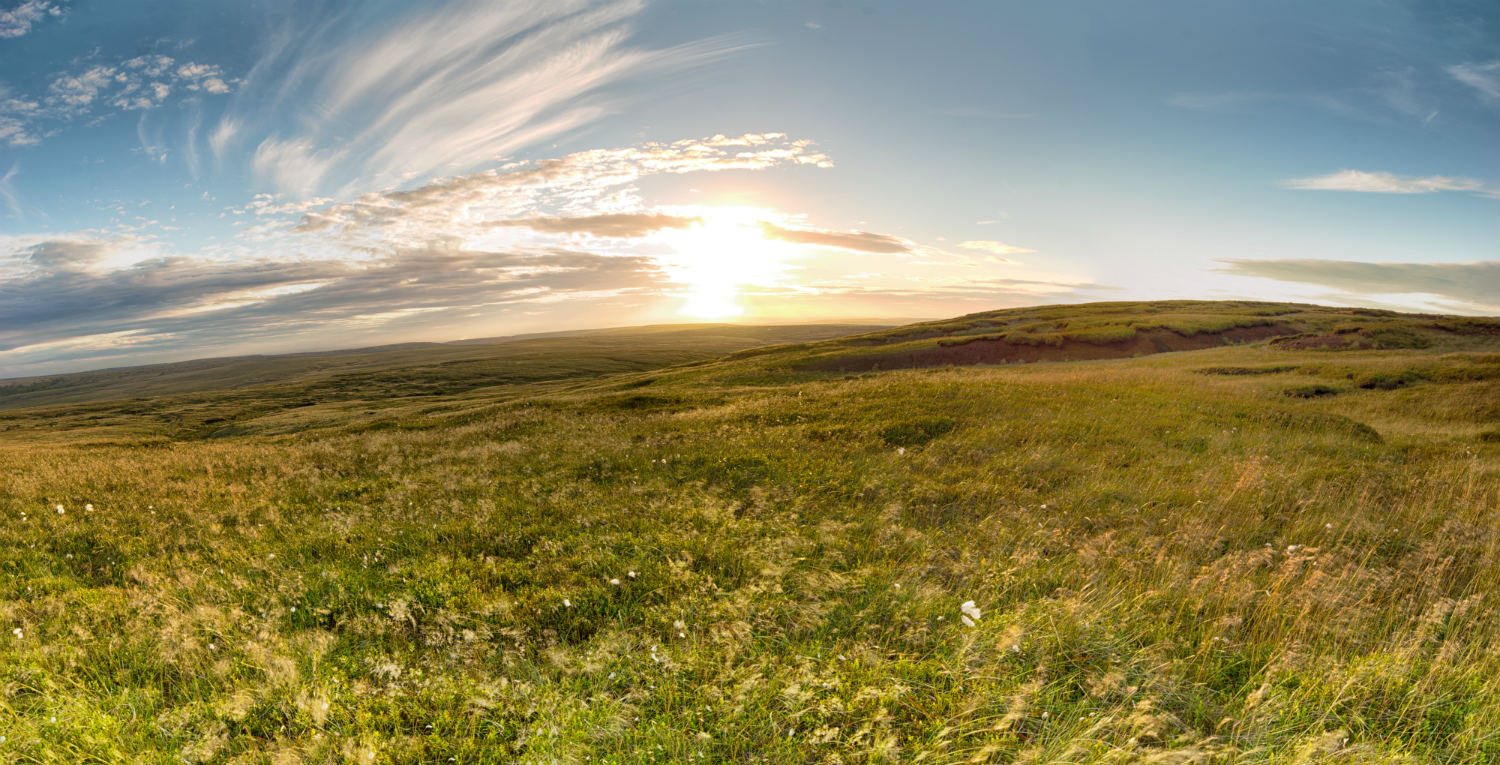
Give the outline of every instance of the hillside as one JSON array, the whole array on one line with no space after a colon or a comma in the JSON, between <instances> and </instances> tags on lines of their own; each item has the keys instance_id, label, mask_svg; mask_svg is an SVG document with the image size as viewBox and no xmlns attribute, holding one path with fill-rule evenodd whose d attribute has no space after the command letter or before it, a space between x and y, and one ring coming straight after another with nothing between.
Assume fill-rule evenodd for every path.
<instances>
[{"instance_id":1,"label":"hillside","mask_svg":"<svg viewBox=\"0 0 1500 765\"><path fill-rule=\"evenodd\" d=\"M1 750L12 761L815 763L1493 763L1500 755L1500 321L1276 304L1174 302L1032 307L766 348L682 349L690 363L673 365L670 339L606 363L587 345L536 346L525 364L548 373L506 377L497 361L409 367L118 401L12 409L0 415L0 716Z\"/></svg>"},{"instance_id":2,"label":"hillside","mask_svg":"<svg viewBox=\"0 0 1500 765\"><path fill-rule=\"evenodd\" d=\"M711 324L703 325L669 325L561 332L445 343L412 343L395 346L276 355L218 358L28 378L0 379L0 410L47 405L203 392L282 383L311 387L328 386L329 378L340 377L343 383L425 384L429 390L452 391L459 387L637 370L713 357L750 347L823 339L878 329L869 324L739 325Z\"/></svg>"},{"instance_id":3,"label":"hillside","mask_svg":"<svg viewBox=\"0 0 1500 765\"><path fill-rule=\"evenodd\" d=\"M1080 306L1045 306L978 313L943 321L918 323L806 347L805 369L841 371L1122 358L1268 341L1277 349L1370 350L1424 349L1471 350L1494 349L1500 341L1500 319L1406 314L1381 310L1247 302L1163 301L1151 303L1097 303Z\"/></svg>"}]
</instances>

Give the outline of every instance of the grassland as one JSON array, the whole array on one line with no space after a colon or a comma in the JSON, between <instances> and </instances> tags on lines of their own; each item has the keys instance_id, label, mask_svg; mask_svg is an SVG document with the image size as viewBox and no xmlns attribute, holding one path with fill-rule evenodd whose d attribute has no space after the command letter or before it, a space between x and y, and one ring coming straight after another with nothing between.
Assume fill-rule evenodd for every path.
<instances>
[{"instance_id":1,"label":"grassland","mask_svg":"<svg viewBox=\"0 0 1500 765\"><path fill-rule=\"evenodd\" d=\"M878 329L875 325L828 324L756 325L691 324L576 331L442 343L417 343L337 351L218 358L27 378L0 379L0 410L136 398L216 392L219 398L244 387L254 387L256 395L273 402L308 395L319 399L450 394L482 387L632 371L714 358L734 351L767 345L819 340Z\"/></svg>"},{"instance_id":2,"label":"grassland","mask_svg":"<svg viewBox=\"0 0 1500 765\"><path fill-rule=\"evenodd\" d=\"M671 367L413 390L398 369L366 376L0 412L0 762L557 762L1492 763L1500 755L1500 322L1268 305L1198 303L1059 307L987 314L894 332L753 351ZM1098 360L844 373L826 361L914 342L938 347L965 334L1089 332L1099 344L1134 342L1123 330L1222 335L1264 318L1289 334L1191 351Z\"/></svg>"}]
</instances>

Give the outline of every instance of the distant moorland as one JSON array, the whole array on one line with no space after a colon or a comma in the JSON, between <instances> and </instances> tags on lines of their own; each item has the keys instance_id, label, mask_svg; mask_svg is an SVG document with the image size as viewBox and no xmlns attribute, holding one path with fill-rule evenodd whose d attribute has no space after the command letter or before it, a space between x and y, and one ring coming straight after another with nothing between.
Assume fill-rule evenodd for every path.
<instances>
[{"instance_id":1,"label":"distant moorland","mask_svg":"<svg viewBox=\"0 0 1500 765\"><path fill-rule=\"evenodd\" d=\"M1496 763L1500 749L1500 320L1283 304L1175 301L1030 307L899 327L655 327L488 343L194 362L0 383L0 762L759 763Z\"/></svg>"}]
</instances>

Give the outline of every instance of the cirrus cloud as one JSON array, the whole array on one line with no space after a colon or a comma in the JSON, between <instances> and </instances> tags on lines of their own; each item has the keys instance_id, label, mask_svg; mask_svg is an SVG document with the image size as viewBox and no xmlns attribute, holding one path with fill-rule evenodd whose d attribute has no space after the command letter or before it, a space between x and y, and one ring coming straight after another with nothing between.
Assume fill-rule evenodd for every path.
<instances>
[{"instance_id":1,"label":"cirrus cloud","mask_svg":"<svg viewBox=\"0 0 1500 765\"><path fill-rule=\"evenodd\" d=\"M1500 261L1480 261L1464 263L1383 263L1320 259L1274 259L1260 260L1235 259L1222 261L1228 273L1327 287L1361 298L1383 295L1427 294L1459 302L1467 312L1500 312L1500 295L1496 288L1500 283Z\"/></svg>"},{"instance_id":2,"label":"cirrus cloud","mask_svg":"<svg viewBox=\"0 0 1500 765\"><path fill-rule=\"evenodd\" d=\"M959 243L960 248L986 252L1001 257L1008 255L1033 253L1037 250L1010 245L1003 242L992 240L972 240Z\"/></svg>"},{"instance_id":3,"label":"cirrus cloud","mask_svg":"<svg viewBox=\"0 0 1500 765\"><path fill-rule=\"evenodd\" d=\"M1435 175L1422 177L1397 175L1389 172L1374 172L1346 169L1325 175L1285 180L1281 185L1293 189L1398 194L1422 194L1446 191L1463 191L1493 194L1482 181L1473 178Z\"/></svg>"},{"instance_id":4,"label":"cirrus cloud","mask_svg":"<svg viewBox=\"0 0 1500 765\"><path fill-rule=\"evenodd\" d=\"M495 226L528 228L534 231L559 234L582 234L597 237L628 238L640 237L666 229L684 229L703 222L702 217L686 217L655 213L619 213L572 217L555 217L537 216L494 222Z\"/></svg>"},{"instance_id":5,"label":"cirrus cloud","mask_svg":"<svg viewBox=\"0 0 1500 765\"><path fill-rule=\"evenodd\" d=\"M912 242L895 236L861 231L848 232L814 229L789 229L764 221L761 225L765 237L805 245L836 248L868 253L885 254L911 253L916 249Z\"/></svg>"},{"instance_id":6,"label":"cirrus cloud","mask_svg":"<svg viewBox=\"0 0 1500 765\"><path fill-rule=\"evenodd\" d=\"M1460 64L1449 67L1447 71L1454 79L1472 88L1483 101L1491 106L1500 105L1500 61L1484 63L1472 63Z\"/></svg>"},{"instance_id":7,"label":"cirrus cloud","mask_svg":"<svg viewBox=\"0 0 1500 765\"><path fill-rule=\"evenodd\" d=\"M633 43L630 22L644 7L638 0L527 0L503 3L457 0L436 11L424 5L374 31L329 23L287 33L251 70L232 108L222 117L212 145L221 158L241 139L253 142L252 172L258 183L276 192L304 196L330 191L339 196L487 166L514 152L561 136L591 123L618 108L620 96L610 88L637 77L665 75L742 50L746 44L722 37L657 49Z\"/></svg>"}]
</instances>

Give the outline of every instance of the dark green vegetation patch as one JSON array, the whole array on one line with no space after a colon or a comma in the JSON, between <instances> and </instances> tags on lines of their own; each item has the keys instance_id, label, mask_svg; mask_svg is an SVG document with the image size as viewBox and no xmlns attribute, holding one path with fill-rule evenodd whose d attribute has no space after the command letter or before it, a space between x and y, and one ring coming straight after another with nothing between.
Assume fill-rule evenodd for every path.
<instances>
[{"instance_id":1,"label":"dark green vegetation patch","mask_svg":"<svg viewBox=\"0 0 1500 765\"><path fill-rule=\"evenodd\" d=\"M923 445L951 431L956 426L956 422L950 418L936 417L908 421L890 425L881 429L880 436L888 444L901 447L913 447Z\"/></svg>"}]
</instances>

